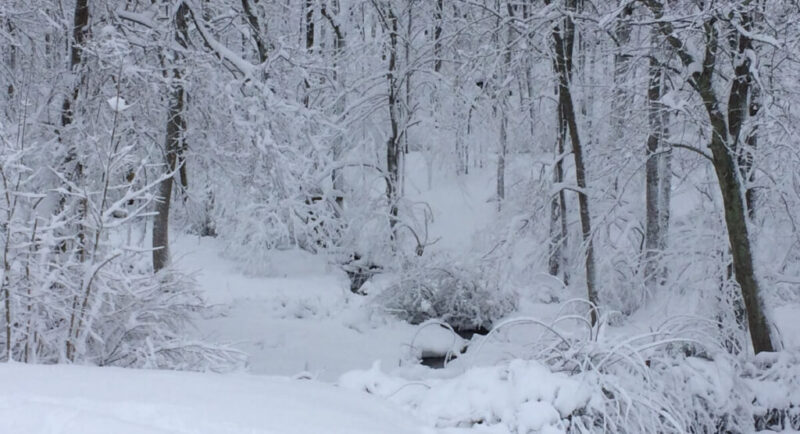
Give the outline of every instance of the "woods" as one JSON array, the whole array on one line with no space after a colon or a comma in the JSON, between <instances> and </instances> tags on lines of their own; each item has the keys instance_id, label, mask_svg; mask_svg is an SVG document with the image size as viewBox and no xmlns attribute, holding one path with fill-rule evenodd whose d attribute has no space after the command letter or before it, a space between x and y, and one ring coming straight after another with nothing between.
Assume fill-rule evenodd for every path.
<instances>
[{"instance_id":1,"label":"woods","mask_svg":"<svg viewBox=\"0 0 800 434\"><path fill-rule=\"evenodd\" d=\"M219 254L248 276L282 276L288 266L277 259L289 251L310 254L351 283L347 296L365 296L384 314L415 325L437 320L454 332L487 332L528 306L560 314L570 326L549 350L595 358L589 346L566 345L577 333L593 342L678 322L684 335L652 340L664 353L708 357L716 350L736 358L783 351L791 340L772 316L773 309L800 302L800 235L795 218L800 210L800 9L796 2L773 0L434 0L305 0L293 2L254 0L4 0L0 6L0 142L0 246L0 360L203 370L242 365L242 354L228 347L187 338L186 329L209 308L194 278L170 249L177 239L215 237ZM565 359L558 368L584 372Z\"/></svg>"}]
</instances>

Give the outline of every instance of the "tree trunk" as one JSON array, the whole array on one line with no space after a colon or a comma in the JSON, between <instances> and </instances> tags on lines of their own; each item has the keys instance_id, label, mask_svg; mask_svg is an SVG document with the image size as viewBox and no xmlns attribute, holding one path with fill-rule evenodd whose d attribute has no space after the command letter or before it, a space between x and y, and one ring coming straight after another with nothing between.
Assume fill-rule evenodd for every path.
<instances>
[{"instance_id":1,"label":"tree trunk","mask_svg":"<svg viewBox=\"0 0 800 434\"><path fill-rule=\"evenodd\" d=\"M402 129L402 149L400 153L399 170L400 174L399 179L399 196L404 196L405 192L405 176L407 169L406 164L409 151L409 133L412 111L412 84L413 68L405 67L404 79L405 97L403 104ZM413 14L413 4L414 0L407 0L407 13L406 32L404 36L404 60L406 65L412 65L411 54L411 43L413 36L412 32Z\"/></svg>"},{"instance_id":2,"label":"tree trunk","mask_svg":"<svg viewBox=\"0 0 800 434\"><path fill-rule=\"evenodd\" d=\"M654 52L650 58L648 91L647 95L649 132L646 147L646 220L645 243L645 281L647 289L653 292L657 286L664 284L668 270L663 264L661 256L666 248L669 226L669 211L671 191L671 150L667 149L665 141L668 133L668 109L659 101L665 92L664 70Z\"/></svg>"},{"instance_id":3,"label":"tree trunk","mask_svg":"<svg viewBox=\"0 0 800 434\"><path fill-rule=\"evenodd\" d=\"M314 16L314 0L305 0L305 8L304 15L305 19L304 26L306 54L311 54L314 46L315 29ZM304 79L305 94L303 98L303 103L306 108L310 108L310 88L311 86L308 79Z\"/></svg>"},{"instance_id":4,"label":"tree trunk","mask_svg":"<svg viewBox=\"0 0 800 434\"><path fill-rule=\"evenodd\" d=\"M88 0L76 0L72 31L72 44L70 50L70 70L74 75L82 61L83 47L88 37L89 31L89 7ZM72 123L74 115L73 110L73 106L78 96L81 82L79 81L74 84L71 96L65 98L62 106L61 117L61 123L62 127L66 127ZM71 152L76 152L71 147ZM72 154L73 159L75 154Z\"/></svg>"},{"instance_id":5,"label":"tree trunk","mask_svg":"<svg viewBox=\"0 0 800 434\"><path fill-rule=\"evenodd\" d=\"M434 14L434 20L435 24L434 31L434 72L438 73L441 71L442 61L442 45L441 41L443 17L443 0L436 0L436 6Z\"/></svg>"},{"instance_id":6,"label":"tree trunk","mask_svg":"<svg viewBox=\"0 0 800 434\"><path fill-rule=\"evenodd\" d=\"M754 51L752 38L738 31L732 31L730 38L731 47L736 53L733 79L728 104L728 131L733 150L737 156L737 161L740 173L745 185L745 194L747 210L750 217L755 217L755 207L754 190L747 188L747 184L753 182L755 173L753 169L753 152L757 142L756 128L748 132L744 131L745 123L748 118L757 115L759 108L759 93L756 82L751 71L751 58L749 53ZM753 31L753 11L748 11L741 12L741 25L744 30Z\"/></svg>"},{"instance_id":7,"label":"tree trunk","mask_svg":"<svg viewBox=\"0 0 800 434\"><path fill-rule=\"evenodd\" d=\"M183 71L176 68L173 72L173 86L170 92L168 113L167 114L165 144L164 148L166 171L168 175L159 185L158 192L159 199L156 203L152 237L153 257L153 268L156 273L166 267L170 263L169 242L169 217L172 195L173 183L179 155L184 147L184 137L186 130L186 124L183 114L185 102L185 93L182 82ZM188 34L187 19L189 10L185 3L181 3L176 15L176 28L175 39L179 46L186 48ZM180 59L181 55L176 52L176 59Z\"/></svg>"},{"instance_id":8,"label":"tree trunk","mask_svg":"<svg viewBox=\"0 0 800 434\"><path fill-rule=\"evenodd\" d=\"M513 27L508 24L507 29L506 41L503 45L503 72L502 77L504 86L498 89L500 93L499 98L500 123L499 140L499 148L497 152L497 166L496 183L497 205L498 212L502 207L502 203L505 198L505 176L508 141L509 90L505 88L507 82L507 78L511 73L511 46L514 38ZM510 18L512 10L509 4L508 10Z\"/></svg>"},{"instance_id":9,"label":"tree trunk","mask_svg":"<svg viewBox=\"0 0 800 434\"><path fill-rule=\"evenodd\" d=\"M717 177L723 201L724 213L731 250L734 274L741 290L746 309L750 334L755 353L765 351L770 352L775 350L772 340L759 285L754 273L752 251L747 224L747 212L741 176L737 163L734 139L728 135L732 128L728 123L732 119L736 119L742 103L738 98L746 98L746 93L740 92L741 83L735 80L731 83L731 94L728 107L728 122L721 111L718 98L712 82L718 47L718 34L712 22L706 22L706 51L703 70L692 75L692 84L701 96L712 126L712 135L709 147L712 152L713 164Z\"/></svg>"},{"instance_id":10,"label":"tree trunk","mask_svg":"<svg viewBox=\"0 0 800 434\"><path fill-rule=\"evenodd\" d=\"M618 45L617 49L614 55L614 89L612 103L611 116L613 120L613 131L615 140L619 141L623 139L633 99L632 94L625 89L624 85L629 79L628 74L630 70L631 55L627 51L627 45L630 41L631 27L629 20L633 9L632 5L628 5L623 9L615 30L616 41Z\"/></svg>"},{"instance_id":11,"label":"tree trunk","mask_svg":"<svg viewBox=\"0 0 800 434\"><path fill-rule=\"evenodd\" d=\"M755 353L766 351L774 351L775 347L772 341L760 288L754 273L752 252L747 223L747 211L740 170L737 164L737 154L729 131L733 131L728 123L740 116L742 104L741 98L746 94L740 91L743 83L734 77L728 104L727 120L722 111L713 81L717 59L719 37L716 18L707 18L703 25L705 40L704 57L700 63L701 71L694 71L688 79L689 83L702 100L711 124L712 135L709 147L712 153L712 160L722 195L725 219L731 250L734 273L741 290L746 309L750 334ZM686 51L684 41L679 39L671 22L664 20L664 5L657 0L647 0L646 4L658 21L658 28L669 44L676 52L684 67L688 68L696 64L693 55Z\"/></svg>"},{"instance_id":12,"label":"tree trunk","mask_svg":"<svg viewBox=\"0 0 800 434\"><path fill-rule=\"evenodd\" d=\"M334 50L333 73L333 78L341 93L336 96L337 100L334 108L336 116L342 121L345 113L347 101L345 69L343 66L344 59L343 57L346 41L339 19L341 12L339 0L332 0L331 5L332 10L330 13L323 3L321 10L321 14L327 19L333 29L334 35L333 46ZM335 201L337 206L335 212L337 216L341 213L344 201L344 180L341 169L336 168L332 172L332 185L336 196ZM333 154L333 163L336 164L341 161L344 151L343 146L343 136L340 132L334 139L332 152Z\"/></svg>"},{"instance_id":13,"label":"tree trunk","mask_svg":"<svg viewBox=\"0 0 800 434\"><path fill-rule=\"evenodd\" d=\"M723 199L725 220L727 226L736 280L741 289L746 309L751 338L755 353L766 351L770 352L775 350L772 340L759 285L754 274L752 251L747 225L746 206L743 197L739 173L737 171L735 160L727 148L726 126L723 118L717 111L717 115L711 115L713 130L713 135L710 147L713 157L713 162Z\"/></svg>"},{"instance_id":14,"label":"tree trunk","mask_svg":"<svg viewBox=\"0 0 800 434\"><path fill-rule=\"evenodd\" d=\"M268 57L268 45L264 39L262 31L258 17L255 13L248 0L241 0L244 13L250 27L251 33L256 45L258 53L258 56L260 63L264 63ZM253 0L253 2L257 4L259 0Z\"/></svg>"},{"instance_id":15,"label":"tree trunk","mask_svg":"<svg viewBox=\"0 0 800 434\"><path fill-rule=\"evenodd\" d=\"M74 12L70 53L70 72L78 77L73 77L73 86L70 94L64 98L61 110L61 129L57 133L59 142L62 143L64 130L73 123L75 105L79 96L80 89L85 80L85 76L80 69L83 57L83 49L89 35L89 5L88 0L76 0ZM74 184L80 183L83 177L83 165L79 157L75 140L68 140L66 152L63 162L63 169L67 172L66 176ZM85 229L83 223L87 204L84 199L78 197L76 207L77 219L78 223L76 252L80 261L84 261L85 251ZM67 205L67 198L64 194L58 198L56 214L62 211ZM66 239L58 244L61 251L66 251L68 247Z\"/></svg>"},{"instance_id":16,"label":"tree trunk","mask_svg":"<svg viewBox=\"0 0 800 434\"><path fill-rule=\"evenodd\" d=\"M7 99L6 110L6 115L9 119L13 117L11 113L11 108L15 94L16 89L14 83L16 80L16 71L17 47L15 42L11 42L8 47L4 60L9 74L9 81L6 90ZM13 38L15 38L15 28L10 18L6 24L8 35Z\"/></svg>"},{"instance_id":17,"label":"tree trunk","mask_svg":"<svg viewBox=\"0 0 800 434\"><path fill-rule=\"evenodd\" d=\"M560 188L551 201L550 221L549 272L552 276L560 277L566 286L569 282L565 253L567 238L567 218L566 197L564 189ZM563 165L567 128L561 104L558 104L557 113L557 139L555 153L556 159L553 174L553 185L560 186L564 182Z\"/></svg>"},{"instance_id":18,"label":"tree trunk","mask_svg":"<svg viewBox=\"0 0 800 434\"><path fill-rule=\"evenodd\" d=\"M755 183L756 172L754 169L754 154L758 144L757 125L753 125L745 140L745 147L739 157L739 166L744 180L746 180L745 194L746 204L750 220L754 221L757 214L757 190L751 186ZM754 84L751 91L749 107L749 117L754 119L757 115L761 105L761 92L758 86Z\"/></svg>"},{"instance_id":19,"label":"tree trunk","mask_svg":"<svg viewBox=\"0 0 800 434\"><path fill-rule=\"evenodd\" d=\"M591 224L591 216L586 188L586 172L583 157L583 151L578 130L570 83L572 72L572 54L575 36L575 28L573 20L569 16L564 19L563 32L557 27L553 30L553 37L555 44L556 61L555 65L558 78L558 102L563 114L569 133L574 159L582 235L585 251L585 264L587 293L588 301L596 306L598 302L598 296L596 286L595 264L593 246ZM597 323L597 312L593 307L590 312L592 325ZM576 0L567 0L567 8L575 10Z\"/></svg>"},{"instance_id":20,"label":"tree trunk","mask_svg":"<svg viewBox=\"0 0 800 434\"><path fill-rule=\"evenodd\" d=\"M497 152L496 192L497 198L497 206L498 212L502 207L502 203L505 198L505 173L507 146L507 129L508 121L505 102L502 102L500 110L500 118L499 148Z\"/></svg>"},{"instance_id":21,"label":"tree trunk","mask_svg":"<svg viewBox=\"0 0 800 434\"><path fill-rule=\"evenodd\" d=\"M386 194L389 206L389 222L393 240L397 239L395 228L398 216L398 189L400 182L399 160L401 151L400 146L400 128L399 124L400 112L399 89L397 73L398 21L396 16L390 6L387 11L388 29L390 39L389 52L388 83L389 87L388 104L390 123L390 136L387 142L386 162L387 166Z\"/></svg>"}]
</instances>

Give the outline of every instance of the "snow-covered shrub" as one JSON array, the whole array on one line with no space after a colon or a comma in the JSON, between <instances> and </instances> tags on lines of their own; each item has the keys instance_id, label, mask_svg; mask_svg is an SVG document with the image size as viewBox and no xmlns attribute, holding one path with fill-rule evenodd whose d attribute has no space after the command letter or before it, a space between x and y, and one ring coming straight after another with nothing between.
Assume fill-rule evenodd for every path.
<instances>
[{"instance_id":1,"label":"snow-covered shrub","mask_svg":"<svg viewBox=\"0 0 800 434\"><path fill-rule=\"evenodd\" d=\"M550 323L524 318L505 320L496 330L524 322L541 325L544 332L536 341L517 348L526 359L514 358L489 366L474 366L476 352L485 351L483 345L476 345L446 368L449 372L437 379L422 379L410 370L397 371L413 377L383 373L378 364L368 371L353 371L342 376L338 382L342 386L383 396L405 407L422 420L438 428L484 428L489 432L536 433L692 433L747 432L763 429L788 429L800 424L800 413L794 410L800 399L800 373L797 354L764 354L752 359L736 358L719 346L701 346L698 341L713 342L717 327L713 322L686 317L670 319L654 332L633 336L615 335L601 327L578 329L567 327L567 323L577 320L573 315L565 315Z\"/></svg>"},{"instance_id":2,"label":"snow-covered shrub","mask_svg":"<svg viewBox=\"0 0 800 434\"><path fill-rule=\"evenodd\" d=\"M218 87L196 89L201 93L214 95L227 110L224 115L212 116L205 113L206 108L200 108L195 122L211 124L210 128L219 133L213 138L202 136L195 138L210 148L201 165L206 166L216 175L211 177L214 190L213 215L217 230L225 246L225 255L238 262L244 271L251 274L267 274L271 271L270 254L273 250L300 248L314 252L335 245L343 223L337 218L336 197L330 184L331 163L328 158L331 138L327 120L319 111L307 108L280 93L287 85L280 83L281 74L276 74L269 83L220 83Z\"/></svg>"},{"instance_id":3,"label":"snow-covered shrub","mask_svg":"<svg viewBox=\"0 0 800 434\"><path fill-rule=\"evenodd\" d=\"M193 315L206 309L205 303L198 293L191 278L174 270L166 269L153 276L145 264L125 270L119 268L128 266L123 264L106 268L98 277L98 284L106 287L96 295L102 304L97 310L91 331L86 331L85 360L99 365L186 370L214 371L234 369L243 366L244 355L238 351L188 338L185 333L192 325Z\"/></svg>"},{"instance_id":4,"label":"snow-covered shrub","mask_svg":"<svg viewBox=\"0 0 800 434\"><path fill-rule=\"evenodd\" d=\"M752 411L756 424L755 429L779 431L790 430L800 430L800 352L795 350L776 353L762 353L742 363L739 370L741 377L748 387L748 392L744 400L753 404Z\"/></svg>"},{"instance_id":5,"label":"snow-covered shrub","mask_svg":"<svg viewBox=\"0 0 800 434\"><path fill-rule=\"evenodd\" d=\"M190 340L187 336L193 316L206 307L191 278L168 267L155 275L150 266L148 254L110 245L101 231L97 239L103 242L89 249L83 262L73 248L63 251L53 229L62 225L35 221L29 225L16 220L6 224L8 231L4 246L9 260L4 274L2 315L3 319L0 329L0 358L33 363L82 363L131 367L203 370L224 370L243 365L243 356L236 351Z\"/></svg>"},{"instance_id":6,"label":"snow-covered shrub","mask_svg":"<svg viewBox=\"0 0 800 434\"><path fill-rule=\"evenodd\" d=\"M149 212L156 200L155 190L166 177L160 164L153 164L142 134L150 115L163 122L158 101L140 101L121 107L121 101L144 81L140 70L123 68L127 54L109 38L109 45L90 48L106 55L94 58L92 80L99 79L92 92L74 108L75 122L65 126L55 138L49 128L35 128L41 119L20 117L19 125L7 129L0 123L0 227L0 359L32 363L70 363L179 369L221 370L240 365L242 358L237 352L187 340L191 318L203 305L191 279L167 267L154 275L149 246L144 240Z\"/></svg>"},{"instance_id":7,"label":"snow-covered shrub","mask_svg":"<svg viewBox=\"0 0 800 434\"><path fill-rule=\"evenodd\" d=\"M630 433L653 432L752 432L753 415L748 410L754 399L751 388L742 380L743 373L740 361L732 356L720 345L714 344L723 340L716 322L699 318L685 317L670 318L652 332L631 336L608 330L608 315L602 315L599 324L591 328L587 321L584 327L566 327L570 322L580 324L584 320L574 315L563 315L549 324L530 318L512 319L500 324L500 328L516 323L525 322L541 325L545 331L526 347L525 355L542 363L552 371L564 373L591 385L593 396L601 397L570 416L566 432L609 432Z\"/></svg>"},{"instance_id":8,"label":"snow-covered shrub","mask_svg":"<svg viewBox=\"0 0 800 434\"><path fill-rule=\"evenodd\" d=\"M383 373L378 362L368 371L351 371L341 376L338 382L340 386L385 397L413 412L419 419L438 428L456 428L485 427L493 432L526 433L565 433L569 428L572 415L581 413L600 402L602 398L594 388L594 384L559 373L554 373L537 361L516 359L502 365L485 367L473 367L453 378L428 380L423 383L409 381L404 378Z\"/></svg>"},{"instance_id":9,"label":"snow-covered shrub","mask_svg":"<svg viewBox=\"0 0 800 434\"><path fill-rule=\"evenodd\" d=\"M487 270L476 264L461 264L445 256L430 258L414 258L408 261L398 273L394 281L376 299L386 310L413 324L418 324L431 319L436 319L446 323L457 329L489 329L498 320L515 309L517 301L516 295L503 289Z\"/></svg>"}]
</instances>

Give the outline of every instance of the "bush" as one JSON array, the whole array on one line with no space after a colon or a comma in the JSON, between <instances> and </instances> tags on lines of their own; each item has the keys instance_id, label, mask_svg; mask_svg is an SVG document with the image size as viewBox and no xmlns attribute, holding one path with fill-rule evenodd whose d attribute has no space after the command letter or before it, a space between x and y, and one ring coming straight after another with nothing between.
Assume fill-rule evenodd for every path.
<instances>
[{"instance_id":1,"label":"bush","mask_svg":"<svg viewBox=\"0 0 800 434\"><path fill-rule=\"evenodd\" d=\"M445 257L431 259L415 258L405 264L390 286L378 296L377 300L387 311L415 325L431 319L436 319L447 323L458 330L490 329L495 322L515 309L517 305L516 294L503 290L480 265L472 267L455 263Z\"/></svg>"}]
</instances>

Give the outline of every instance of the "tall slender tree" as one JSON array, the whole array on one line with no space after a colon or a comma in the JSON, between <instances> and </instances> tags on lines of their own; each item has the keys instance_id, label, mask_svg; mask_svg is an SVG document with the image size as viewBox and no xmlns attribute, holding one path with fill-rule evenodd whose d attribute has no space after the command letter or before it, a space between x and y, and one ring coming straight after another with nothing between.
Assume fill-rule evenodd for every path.
<instances>
[{"instance_id":1,"label":"tall slender tree","mask_svg":"<svg viewBox=\"0 0 800 434\"><path fill-rule=\"evenodd\" d=\"M687 49L688 45L671 21L666 18L665 4L657 0L642 0L652 12L657 21L657 27L666 41L677 54L683 66L689 70L688 83L700 99L707 114L710 127L710 141L708 146L711 151L711 159L721 193L735 277L741 291L746 309L751 340L755 352L773 351L776 347L772 339L760 286L755 274L752 245L750 238L744 184L738 162L738 130L741 126L738 121L747 105L747 93L741 89L747 85L746 74L736 74L728 83L716 70L721 47L720 32L722 19L713 11L701 10L702 57L698 58ZM732 3L733 11L740 13L752 8L752 2ZM727 109L722 105L720 89L725 83L730 90ZM746 31L736 30L743 36L747 36Z\"/></svg>"},{"instance_id":2,"label":"tall slender tree","mask_svg":"<svg viewBox=\"0 0 800 434\"><path fill-rule=\"evenodd\" d=\"M171 72L166 125L166 132L164 148L165 168L167 175L161 182L158 189L159 200L156 204L152 235L153 257L153 268L156 273L166 267L170 263L169 242L169 219L174 177L178 168L179 155L185 148L185 138L187 126L184 114L186 99L186 94L183 83L184 73L181 65L183 56L182 50L188 49L188 24L189 8L184 2L180 2L175 13L174 34L174 39L179 49L173 51L170 56L175 64Z\"/></svg>"},{"instance_id":3,"label":"tall slender tree","mask_svg":"<svg viewBox=\"0 0 800 434\"><path fill-rule=\"evenodd\" d=\"M646 145L646 185L645 278L648 289L653 292L657 286L665 282L667 270L663 261L663 254L667 247L669 224L669 212L671 193L671 150L666 142L668 132L669 112L661 100L665 93L666 78L664 49L659 47L660 40L654 30L649 65L649 74L647 96L649 134Z\"/></svg>"},{"instance_id":4,"label":"tall slender tree","mask_svg":"<svg viewBox=\"0 0 800 434\"><path fill-rule=\"evenodd\" d=\"M575 24L572 17L568 14L553 29L552 34L554 45L555 57L554 66L558 83L558 109L569 135L574 160L582 237L585 254L585 271L588 302L596 306L599 302L596 284L596 270L592 232L591 216L587 191L586 169L571 89L573 66L573 50L575 43ZM576 12L577 0L566 0L565 4L567 11ZM592 308L590 312L591 322L594 326L597 320L597 310ZM546 0L547 5L553 0Z\"/></svg>"}]
</instances>

